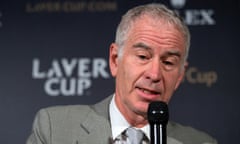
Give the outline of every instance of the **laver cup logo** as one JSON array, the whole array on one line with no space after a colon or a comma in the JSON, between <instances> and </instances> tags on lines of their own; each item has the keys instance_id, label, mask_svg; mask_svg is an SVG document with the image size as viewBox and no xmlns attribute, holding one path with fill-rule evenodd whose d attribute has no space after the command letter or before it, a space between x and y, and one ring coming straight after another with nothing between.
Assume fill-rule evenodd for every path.
<instances>
[{"instance_id":1,"label":"laver cup logo","mask_svg":"<svg viewBox=\"0 0 240 144\"><path fill-rule=\"evenodd\" d=\"M58 95L67 96L80 96L85 94L86 90L90 89L92 85L92 81L93 79L102 78L106 79L110 78L110 74L107 70L108 66L107 64L107 60L106 60L102 58L75 58L69 59L65 58L59 59L54 59L50 62L49 67L45 68L47 66L42 64L40 59L36 58L34 58L32 62L32 78L35 79L41 79L45 80L43 86L45 92L50 96L60 96Z\"/></svg>"}]
</instances>

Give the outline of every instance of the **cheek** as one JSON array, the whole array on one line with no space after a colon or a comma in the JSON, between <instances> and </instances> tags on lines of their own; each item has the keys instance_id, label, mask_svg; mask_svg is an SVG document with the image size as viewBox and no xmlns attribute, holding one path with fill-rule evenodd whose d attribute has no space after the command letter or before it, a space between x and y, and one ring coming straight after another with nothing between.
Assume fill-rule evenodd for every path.
<instances>
[{"instance_id":1,"label":"cheek","mask_svg":"<svg viewBox=\"0 0 240 144\"><path fill-rule=\"evenodd\" d=\"M125 66L123 69L122 74L122 76L124 83L122 84L126 86L124 87L131 87L132 83L133 85L134 78L134 74L135 76L133 69L130 67L126 65Z\"/></svg>"},{"instance_id":2,"label":"cheek","mask_svg":"<svg viewBox=\"0 0 240 144\"><path fill-rule=\"evenodd\" d=\"M174 74L169 73L165 75L166 88L172 90L170 91L174 91L175 90L177 85L178 85L179 79L179 74L172 73Z\"/></svg>"},{"instance_id":3,"label":"cheek","mask_svg":"<svg viewBox=\"0 0 240 144\"><path fill-rule=\"evenodd\" d=\"M119 66L118 74L121 75L121 84L124 86L120 86L126 88L125 92L126 91L130 92L134 89L136 81L141 78L142 75L144 71L144 66L140 65L137 63L136 56L130 52L128 50L128 52L124 54L121 60L122 60L120 65Z\"/></svg>"},{"instance_id":4,"label":"cheek","mask_svg":"<svg viewBox=\"0 0 240 144\"><path fill-rule=\"evenodd\" d=\"M121 65L119 73L121 76L121 83L123 86L121 87L127 87L127 90L132 90L134 86L134 84L137 79L139 74L138 75L139 69L136 65L137 64L132 63L128 61L126 61Z\"/></svg>"},{"instance_id":5,"label":"cheek","mask_svg":"<svg viewBox=\"0 0 240 144\"><path fill-rule=\"evenodd\" d=\"M122 87L122 90L126 90L126 87L129 87L126 85L129 85L131 76L131 74L129 70L129 66L126 64L128 63L122 62L119 66L118 68L117 77L116 77L118 82L116 83L120 86L118 87Z\"/></svg>"}]
</instances>

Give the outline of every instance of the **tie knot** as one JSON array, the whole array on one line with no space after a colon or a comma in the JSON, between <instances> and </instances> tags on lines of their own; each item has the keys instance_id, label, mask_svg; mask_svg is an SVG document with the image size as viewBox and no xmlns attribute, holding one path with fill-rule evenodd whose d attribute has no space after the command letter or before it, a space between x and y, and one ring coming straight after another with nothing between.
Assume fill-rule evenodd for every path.
<instances>
[{"instance_id":1,"label":"tie knot","mask_svg":"<svg viewBox=\"0 0 240 144\"><path fill-rule=\"evenodd\" d=\"M132 144L141 144L142 140L144 135L142 131L131 127L129 127L126 131L126 135L131 143Z\"/></svg>"}]
</instances>

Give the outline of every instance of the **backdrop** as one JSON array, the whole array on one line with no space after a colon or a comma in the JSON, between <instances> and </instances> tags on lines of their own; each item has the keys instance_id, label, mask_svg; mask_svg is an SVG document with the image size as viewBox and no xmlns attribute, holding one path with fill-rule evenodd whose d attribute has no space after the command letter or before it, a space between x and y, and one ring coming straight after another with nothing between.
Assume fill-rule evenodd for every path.
<instances>
[{"instance_id":1,"label":"backdrop","mask_svg":"<svg viewBox=\"0 0 240 144\"><path fill-rule=\"evenodd\" d=\"M93 104L113 93L114 81L111 77L108 66L108 47L114 39L116 27L122 15L127 9L140 4L154 2L149 0L20 0L0 0L0 7L0 120L0 144L24 144L30 133L34 116L40 108L56 105L77 104ZM238 91L240 78L239 73L239 34L240 2L236 0L157 0L160 2L179 12L189 27L192 35L192 41L189 60L189 66L184 81L170 103L170 119L185 125L191 126L204 131L217 138L220 144L239 144L240 128L239 122L240 118L240 98Z\"/></svg>"}]
</instances>

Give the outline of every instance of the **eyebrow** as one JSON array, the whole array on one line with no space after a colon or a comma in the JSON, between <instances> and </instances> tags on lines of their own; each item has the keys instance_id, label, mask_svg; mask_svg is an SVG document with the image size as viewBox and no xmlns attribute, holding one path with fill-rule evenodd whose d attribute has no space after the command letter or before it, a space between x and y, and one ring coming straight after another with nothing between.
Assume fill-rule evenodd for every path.
<instances>
[{"instance_id":1,"label":"eyebrow","mask_svg":"<svg viewBox=\"0 0 240 144\"><path fill-rule=\"evenodd\" d=\"M171 50L167 51L164 55L167 56L174 56L181 57L181 53L177 50ZM140 42L133 45L134 48L142 48L147 50L151 50L152 48L144 43Z\"/></svg>"},{"instance_id":2,"label":"eyebrow","mask_svg":"<svg viewBox=\"0 0 240 144\"><path fill-rule=\"evenodd\" d=\"M153 49L151 47L141 42L137 43L132 46L135 48L142 48L148 50Z\"/></svg>"},{"instance_id":3,"label":"eyebrow","mask_svg":"<svg viewBox=\"0 0 240 144\"><path fill-rule=\"evenodd\" d=\"M169 50L171 51L167 51L166 54L168 56L176 56L180 58L181 56L180 52L176 50Z\"/></svg>"}]
</instances>

